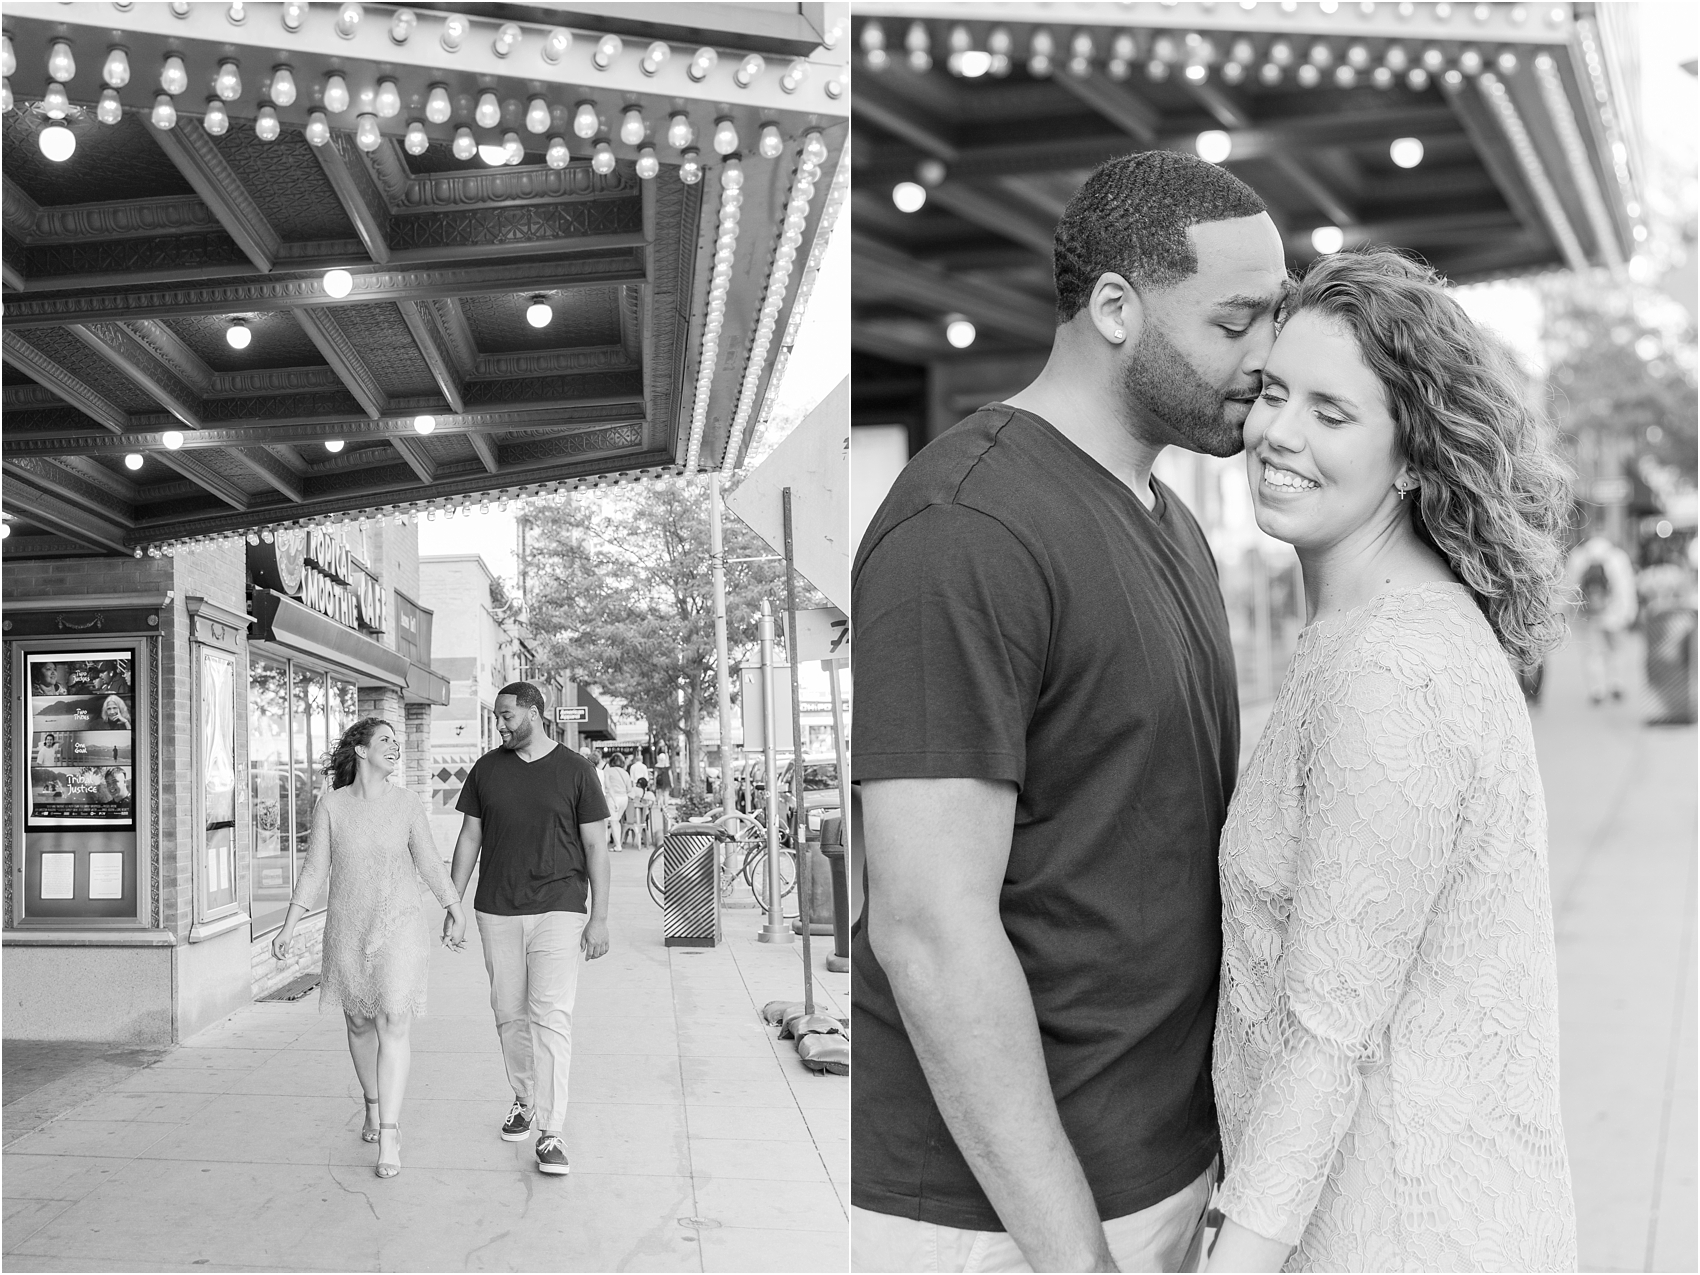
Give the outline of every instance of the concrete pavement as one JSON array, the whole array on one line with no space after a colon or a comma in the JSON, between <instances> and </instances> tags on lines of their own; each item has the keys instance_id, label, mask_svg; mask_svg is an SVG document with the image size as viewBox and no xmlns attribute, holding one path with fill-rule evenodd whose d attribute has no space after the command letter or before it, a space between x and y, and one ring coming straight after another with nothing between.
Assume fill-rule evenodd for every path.
<instances>
[{"instance_id":1,"label":"concrete pavement","mask_svg":"<svg viewBox=\"0 0 1700 1275\"><path fill-rule=\"evenodd\" d=\"M496 1134L510 1098L496 1041L475 927L463 954L434 949L428 1015L415 1024L413 1069L402 1126L402 1175L386 1182L372 1176L376 1147L360 1142L361 1101L338 1012L318 1013L316 991L297 1004L254 1004L143 1067L113 1067L99 1095L61 1094L71 1105L4 1148L4 1265L7 1270L438 1270L841 1271L847 1267L848 1077L812 1075L758 1017L768 999L802 999L800 947L758 944L759 912L728 911L728 942L716 949L663 948L660 916L643 887L644 854L615 855L610 954L581 972L566 1140L573 1171L566 1179L539 1175L529 1143L503 1143ZM847 1016L848 976L824 971L830 940L815 941L821 1012ZM53 1114L7 1108L8 1129Z\"/></svg>"}]
</instances>

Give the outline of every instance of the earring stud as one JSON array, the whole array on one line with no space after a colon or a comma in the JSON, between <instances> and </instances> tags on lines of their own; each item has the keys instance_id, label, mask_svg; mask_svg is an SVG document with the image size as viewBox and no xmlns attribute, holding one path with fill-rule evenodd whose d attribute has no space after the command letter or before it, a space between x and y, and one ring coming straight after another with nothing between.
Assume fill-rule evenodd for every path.
<instances>
[{"instance_id":1,"label":"earring stud","mask_svg":"<svg viewBox=\"0 0 1700 1275\"><path fill-rule=\"evenodd\" d=\"M1126 335L1123 329L1118 328L1113 330L1112 337L1114 341L1120 342L1124 340Z\"/></svg>"}]
</instances>

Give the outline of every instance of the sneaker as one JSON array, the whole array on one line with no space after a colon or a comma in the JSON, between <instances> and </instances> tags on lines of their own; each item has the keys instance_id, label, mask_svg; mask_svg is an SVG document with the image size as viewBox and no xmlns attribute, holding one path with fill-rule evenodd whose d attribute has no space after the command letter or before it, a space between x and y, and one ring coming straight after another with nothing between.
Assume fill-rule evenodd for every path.
<instances>
[{"instance_id":1,"label":"sneaker","mask_svg":"<svg viewBox=\"0 0 1700 1275\"><path fill-rule=\"evenodd\" d=\"M534 1114L533 1110L516 1098L512 1105L500 1132L501 1139L508 1141L520 1141L528 1136Z\"/></svg>"},{"instance_id":2,"label":"sneaker","mask_svg":"<svg viewBox=\"0 0 1700 1275\"><path fill-rule=\"evenodd\" d=\"M568 1160L561 1140L558 1136L545 1134L539 1138L535 1151L540 1172L553 1175L566 1175L570 1172Z\"/></svg>"}]
</instances>

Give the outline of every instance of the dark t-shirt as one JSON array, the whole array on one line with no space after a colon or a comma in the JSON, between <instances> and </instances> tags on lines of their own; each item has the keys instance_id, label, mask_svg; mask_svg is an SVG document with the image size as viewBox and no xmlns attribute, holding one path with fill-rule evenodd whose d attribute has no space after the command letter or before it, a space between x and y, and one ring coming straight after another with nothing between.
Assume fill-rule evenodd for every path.
<instances>
[{"instance_id":1,"label":"dark t-shirt","mask_svg":"<svg viewBox=\"0 0 1700 1275\"><path fill-rule=\"evenodd\" d=\"M572 751L559 745L528 764L514 751L498 747L478 758L467 778L456 808L481 820L482 840L479 881L474 901L475 910L494 915L530 915L553 911L586 912L589 881L579 825L607 818L609 814L594 767Z\"/></svg>"},{"instance_id":2,"label":"dark t-shirt","mask_svg":"<svg viewBox=\"0 0 1700 1275\"><path fill-rule=\"evenodd\" d=\"M1156 480L1153 509L1044 420L1002 404L979 410L926 448L901 474L862 541L852 580L857 702L854 778L968 777L1018 785L1013 838L999 906L1003 924L1029 982L1057 1108L1105 1219L1124 1216L1174 1194L1207 1168L1219 1144L1209 1069L1221 943L1216 850L1238 764L1238 703L1230 637L1212 555L1194 517ZM1004 1229L940 1116L866 933L865 915L857 927L852 967L857 1067L853 1075L853 1204L957 1228Z\"/></svg>"}]
</instances>

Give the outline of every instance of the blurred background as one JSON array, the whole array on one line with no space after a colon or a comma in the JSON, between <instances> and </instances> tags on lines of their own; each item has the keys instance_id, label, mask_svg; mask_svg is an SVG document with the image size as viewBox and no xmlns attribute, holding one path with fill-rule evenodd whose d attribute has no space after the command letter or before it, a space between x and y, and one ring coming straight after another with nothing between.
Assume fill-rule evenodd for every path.
<instances>
[{"instance_id":1,"label":"blurred background","mask_svg":"<svg viewBox=\"0 0 1700 1275\"><path fill-rule=\"evenodd\" d=\"M1569 574L1577 595L1571 640L1526 682L1547 791L1564 1016L1564 1103L1578 1190L1583 1269L1696 1269L1694 928L1695 880L1696 44L1697 5L1668 3L1170 3L859 4L854 7L852 324L853 532L858 539L907 459L963 416L1024 386L1043 365L1053 335L1052 234L1066 202L1097 163L1138 149L1183 149L1231 169L1268 202L1295 270L1341 247L1376 242L1410 251L1446 274L1466 308L1519 351L1532 398L1559 432L1577 475ZM1255 742L1304 620L1296 558L1255 527L1241 459L1215 460L1169 449L1156 471L1200 517L1217 557L1236 648L1246 748Z\"/></svg>"}]
</instances>

